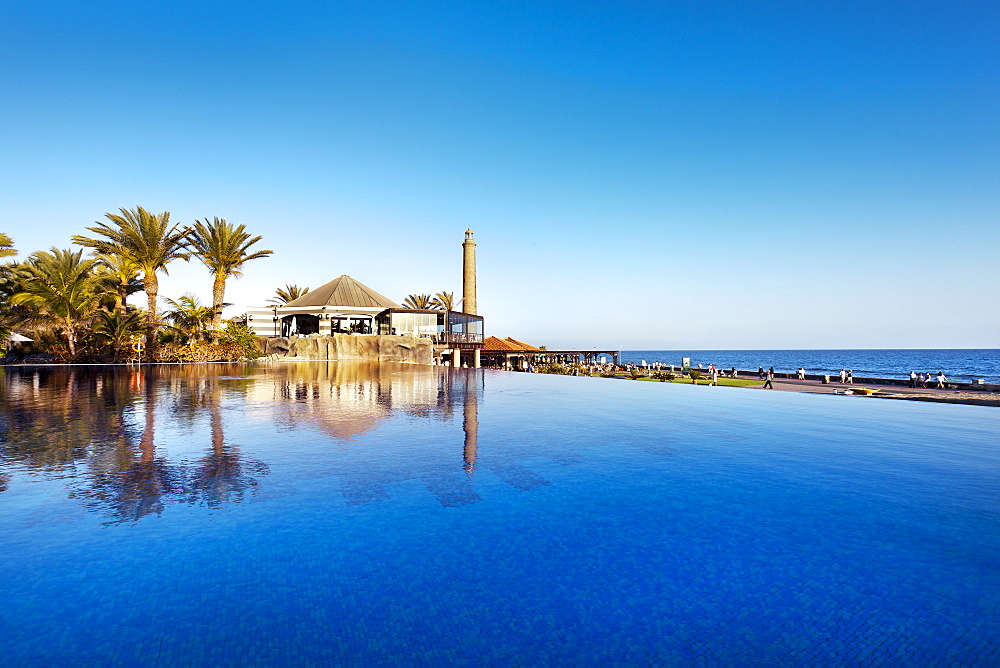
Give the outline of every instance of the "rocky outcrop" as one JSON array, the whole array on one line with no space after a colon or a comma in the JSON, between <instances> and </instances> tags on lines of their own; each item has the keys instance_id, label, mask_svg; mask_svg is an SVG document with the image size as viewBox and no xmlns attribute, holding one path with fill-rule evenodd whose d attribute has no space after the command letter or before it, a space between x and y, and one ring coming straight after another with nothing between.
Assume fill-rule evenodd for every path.
<instances>
[{"instance_id":1,"label":"rocky outcrop","mask_svg":"<svg viewBox=\"0 0 1000 668\"><path fill-rule=\"evenodd\" d=\"M280 359L298 360L377 361L425 364L431 365L433 357L433 345L431 339L408 336L395 336L383 335L375 336L336 334L332 336L276 337L268 338L261 344L267 356L275 355Z\"/></svg>"}]
</instances>

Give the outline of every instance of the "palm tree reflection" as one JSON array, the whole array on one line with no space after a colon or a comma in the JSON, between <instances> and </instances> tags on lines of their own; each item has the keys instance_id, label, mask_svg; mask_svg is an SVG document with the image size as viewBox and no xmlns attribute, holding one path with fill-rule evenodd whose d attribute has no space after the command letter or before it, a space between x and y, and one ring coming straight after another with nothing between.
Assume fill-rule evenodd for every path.
<instances>
[{"instance_id":1,"label":"palm tree reflection","mask_svg":"<svg viewBox=\"0 0 1000 668\"><path fill-rule=\"evenodd\" d=\"M112 457L104 460L104 466L91 468L90 482L74 495L84 498L86 505L92 509L107 512L115 522L135 521L151 514L160 514L164 509L166 502L180 494L183 482L183 473L179 466L168 464L163 457L157 457L155 440L156 424L156 371L146 370L138 373L138 378L133 380L142 386L141 404L143 415L143 427L137 443L129 432L123 430L115 445ZM139 397L125 409L135 410Z\"/></svg>"},{"instance_id":2,"label":"palm tree reflection","mask_svg":"<svg viewBox=\"0 0 1000 668\"><path fill-rule=\"evenodd\" d=\"M0 493L11 485L10 467L17 466L31 473L69 478L69 497L81 500L88 509L107 515L111 522L133 522L152 514L160 515L169 504L200 503L215 508L241 500L258 485L253 475L266 475L267 466L242 457L236 445L228 444L224 437L219 376L241 370L220 366L173 368L166 372L157 367L111 368L84 371L68 368L6 370L0 381ZM169 459L158 450L157 427L166 409L171 426L186 426L196 435L199 431L197 423L207 414L210 422L208 453L195 463ZM230 389L245 390L246 384L232 383Z\"/></svg>"},{"instance_id":3,"label":"palm tree reflection","mask_svg":"<svg viewBox=\"0 0 1000 668\"><path fill-rule=\"evenodd\" d=\"M229 503L237 503L243 501L246 493L255 490L259 482L245 471L264 476L269 472L266 464L242 457L238 445L226 443L220 398L220 388L217 382L212 384L208 400L210 419L211 447L209 453L190 469L188 483L189 501L194 502L201 502L211 508L220 508Z\"/></svg>"},{"instance_id":4,"label":"palm tree reflection","mask_svg":"<svg viewBox=\"0 0 1000 668\"><path fill-rule=\"evenodd\" d=\"M301 432L310 456L334 466L348 504L388 499L387 484L418 478L444 506L462 505L480 499L471 486L479 457L479 401L485 377L481 371L342 363L258 367L255 374L240 365L195 365L175 367L29 368L0 370L0 494L21 480L19 471L67 479L68 495L113 522L131 522L162 513L171 505L195 505L215 510L243 502L259 488L261 477L270 473L267 465L244 454L239 444L226 437L227 414L244 418L248 404L256 405L268 424ZM456 462L455 442L408 450L395 442L381 442L376 429L394 416L452 424L462 415L461 463ZM366 459L364 467L350 464L355 441L357 447L400 448L399 455ZM203 438L204 449L190 458L186 453ZM177 430L192 437L178 439Z\"/></svg>"}]
</instances>

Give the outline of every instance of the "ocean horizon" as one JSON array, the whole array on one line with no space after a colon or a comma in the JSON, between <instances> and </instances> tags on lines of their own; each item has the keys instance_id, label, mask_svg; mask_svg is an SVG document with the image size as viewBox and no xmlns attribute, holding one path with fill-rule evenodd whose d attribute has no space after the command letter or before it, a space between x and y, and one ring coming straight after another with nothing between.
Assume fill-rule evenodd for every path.
<instances>
[{"instance_id":1,"label":"ocean horizon","mask_svg":"<svg viewBox=\"0 0 1000 668\"><path fill-rule=\"evenodd\" d=\"M888 378L906 378L911 371L935 374L941 370L949 379L960 382L982 379L989 383L1000 383L1000 349L805 349L767 350L689 350L622 350L620 358L623 363L643 364L656 362L680 366L682 357L689 357L693 365L701 364L706 367L711 363L721 368L753 369L773 366L778 373L793 373L801 366L810 374L837 374L842 369L852 370L855 376L866 376Z\"/></svg>"}]
</instances>

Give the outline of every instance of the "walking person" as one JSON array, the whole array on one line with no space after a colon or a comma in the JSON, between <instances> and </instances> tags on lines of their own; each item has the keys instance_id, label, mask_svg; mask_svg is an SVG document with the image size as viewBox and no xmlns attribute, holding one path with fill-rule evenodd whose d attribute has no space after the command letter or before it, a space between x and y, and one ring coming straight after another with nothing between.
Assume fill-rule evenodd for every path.
<instances>
[{"instance_id":1,"label":"walking person","mask_svg":"<svg viewBox=\"0 0 1000 668\"><path fill-rule=\"evenodd\" d=\"M762 366L759 366L758 371L759 378L763 380L765 376L764 370Z\"/></svg>"},{"instance_id":2,"label":"walking person","mask_svg":"<svg viewBox=\"0 0 1000 668\"><path fill-rule=\"evenodd\" d=\"M763 389L773 389L773 371L769 371L766 375L766 379L764 384Z\"/></svg>"},{"instance_id":3,"label":"walking person","mask_svg":"<svg viewBox=\"0 0 1000 668\"><path fill-rule=\"evenodd\" d=\"M804 368L800 367L798 370L798 378L800 381L804 381L806 373Z\"/></svg>"},{"instance_id":4,"label":"walking person","mask_svg":"<svg viewBox=\"0 0 1000 668\"><path fill-rule=\"evenodd\" d=\"M937 384L937 388L942 389L947 389L946 383L947 379L943 373L940 370L936 378Z\"/></svg>"},{"instance_id":5,"label":"walking person","mask_svg":"<svg viewBox=\"0 0 1000 668\"><path fill-rule=\"evenodd\" d=\"M711 379L710 386L718 386L718 371L713 364L710 371L711 375Z\"/></svg>"},{"instance_id":6,"label":"walking person","mask_svg":"<svg viewBox=\"0 0 1000 668\"><path fill-rule=\"evenodd\" d=\"M849 370L847 373L846 379L846 383L849 384L853 384L853 370Z\"/></svg>"},{"instance_id":7,"label":"walking person","mask_svg":"<svg viewBox=\"0 0 1000 668\"><path fill-rule=\"evenodd\" d=\"M847 375L847 371L846 369L842 369L840 373L840 379L841 384L846 384Z\"/></svg>"},{"instance_id":8,"label":"walking person","mask_svg":"<svg viewBox=\"0 0 1000 668\"><path fill-rule=\"evenodd\" d=\"M917 386L917 375L915 371L911 370L909 377L909 386L915 390Z\"/></svg>"},{"instance_id":9,"label":"walking person","mask_svg":"<svg viewBox=\"0 0 1000 668\"><path fill-rule=\"evenodd\" d=\"M922 374L921 379L922 386L925 390L926 389L931 378L929 372Z\"/></svg>"}]
</instances>

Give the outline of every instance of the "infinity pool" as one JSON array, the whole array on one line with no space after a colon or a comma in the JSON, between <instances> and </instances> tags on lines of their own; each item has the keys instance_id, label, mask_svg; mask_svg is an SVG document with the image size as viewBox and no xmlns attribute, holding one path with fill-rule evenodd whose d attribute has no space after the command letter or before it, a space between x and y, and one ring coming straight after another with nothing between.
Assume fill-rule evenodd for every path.
<instances>
[{"instance_id":1,"label":"infinity pool","mask_svg":"<svg viewBox=\"0 0 1000 668\"><path fill-rule=\"evenodd\" d=\"M128 664L171 665L358 663L478 665L604 664L729 665L998 665L1000 654L1000 411L993 408L612 380L398 366L316 363L297 365L220 365L147 368L0 368L0 656L7 665Z\"/></svg>"}]
</instances>

